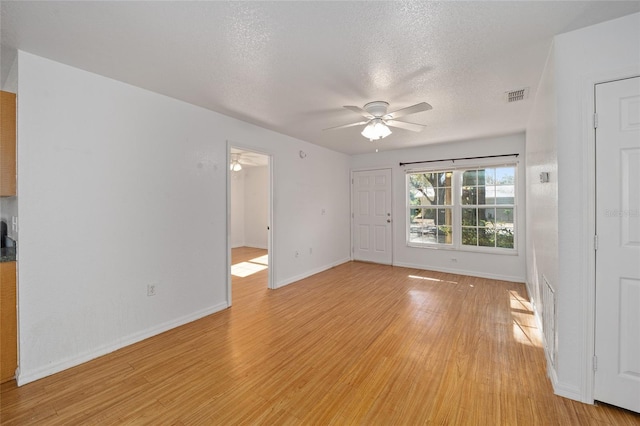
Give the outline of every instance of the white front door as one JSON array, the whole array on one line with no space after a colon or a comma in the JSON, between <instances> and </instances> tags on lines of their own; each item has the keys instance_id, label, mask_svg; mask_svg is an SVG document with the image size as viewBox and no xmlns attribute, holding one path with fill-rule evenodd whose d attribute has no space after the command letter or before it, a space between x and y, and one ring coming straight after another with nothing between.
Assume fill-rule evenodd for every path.
<instances>
[{"instance_id":1,"label":"white front door","mask_svg":"<svg viewBox=\"0 0 640 426\"><path fill-rule=\"evenodd\" d=\"M640 413L640 77L627 79L596 85L596 111L597 117L596 138L596 227L598 245L596 253L596 279L595 376L594 399L635 411Z\"/></svg>"},{"instance_id":2,"label":"white front door","mask_svg":"<svg viewBox=\"0 0 640 426\"><path fill-rule=\"evenodd\" d=\"M392 242L391 238L392 232L391 199L391 169L382 169L381 170L361 171L353 173L352 195L353 217L353 246L354 260L358 260L386 264L392 264Z\"/></svg>"}]
</instances>

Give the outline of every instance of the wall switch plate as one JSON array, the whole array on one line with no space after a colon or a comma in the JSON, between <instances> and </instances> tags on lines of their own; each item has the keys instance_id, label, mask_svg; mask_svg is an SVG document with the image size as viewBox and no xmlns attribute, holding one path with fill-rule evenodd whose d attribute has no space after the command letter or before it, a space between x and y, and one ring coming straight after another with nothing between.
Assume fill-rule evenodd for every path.
<instances>
[{"instance_id":1,"label":"wall switch plate","mask_svg":"<svg viewBox=\"0 0 640 426\"><path fill-rule=\"evenodd\" d=\"M539 177L540 179L540 183L548 183L549 181L549 172L541 172Z\"/></svg>"},{"instance_id":2,"label":"wall switch plate","mask_svg":"<svg viewBox=\"0 0 640 426\"><path fill-rule=\"evenodd\" d=\"M156 284L151 284L147 285L147 296L155 296L157 291Z\"/></svg>"}]
</instances>

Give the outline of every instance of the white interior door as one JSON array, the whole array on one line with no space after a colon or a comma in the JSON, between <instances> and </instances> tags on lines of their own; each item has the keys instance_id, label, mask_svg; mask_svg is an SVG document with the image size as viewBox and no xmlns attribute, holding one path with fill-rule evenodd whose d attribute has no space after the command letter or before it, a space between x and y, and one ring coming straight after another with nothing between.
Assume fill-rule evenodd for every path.
<instances>
[{"instance_id":1,"label":"white interior door","mask_svg":"<svg viewBox=\"0 0 640 426\"><path fill-rule=\"evenodd\" d=\"M596 85L596 111L597 117L596 138L596 228L598 243L596 254L596 320L595 351L596 357L594 395L595 399L640 413L640 77Z\"/></svg>"},{"instance_id":2,"label":"white interior door","mask_svg":"<svg viewBox=\"0 0 640 426\"><path fill-rule=\"evenodd\" d=\"M353 173L352 196L353 216L353 246L354 260L358 260L386 264L392 264L392 255L391 176L391 169L380 169L382 170L360 171Z\"/></svg>"}]
</instances>

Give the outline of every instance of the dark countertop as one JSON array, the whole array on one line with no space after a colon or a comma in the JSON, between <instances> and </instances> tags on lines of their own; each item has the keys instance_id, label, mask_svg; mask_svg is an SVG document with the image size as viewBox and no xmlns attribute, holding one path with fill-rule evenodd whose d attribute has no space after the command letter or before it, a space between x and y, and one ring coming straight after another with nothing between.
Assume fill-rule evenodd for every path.
<instances>
[{"instance_id":1,"label":"dark countertop","mask_svg":"<svg viewBox=\"0 0 640 426\"><path fill-rule=\"evenodd\" d=\"M0 262L7 262L16 261L16 248L14 247L10 247L6 248L1 248L0 251Z\"/></svg>"}]
</instances>

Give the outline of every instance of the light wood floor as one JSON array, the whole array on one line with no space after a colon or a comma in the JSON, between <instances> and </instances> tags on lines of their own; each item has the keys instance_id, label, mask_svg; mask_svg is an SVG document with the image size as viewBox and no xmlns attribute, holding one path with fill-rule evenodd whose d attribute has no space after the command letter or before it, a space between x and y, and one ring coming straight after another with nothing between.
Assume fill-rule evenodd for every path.
<instances>
[{"instance_id":1,"label":"light wood floor","mask_svg":"<svg viewBox=\"0 0 640 426\"><path fill-rule=\"evenodd\" d=\"M460 425L638 425L640 416L609 406L591 406L554 396L545 372L544 355L524 286L520 284L402 268L351 262L277 290L267 290L266 271L233 280L233 307L48 378L17 388L14 381L1 386L1 425L96 424L174 424L181 425L216 424L337 424L398 425L439 424ZM248 260L264 253L237 250L238 260Z\"/></svg>"}]
</instances>

